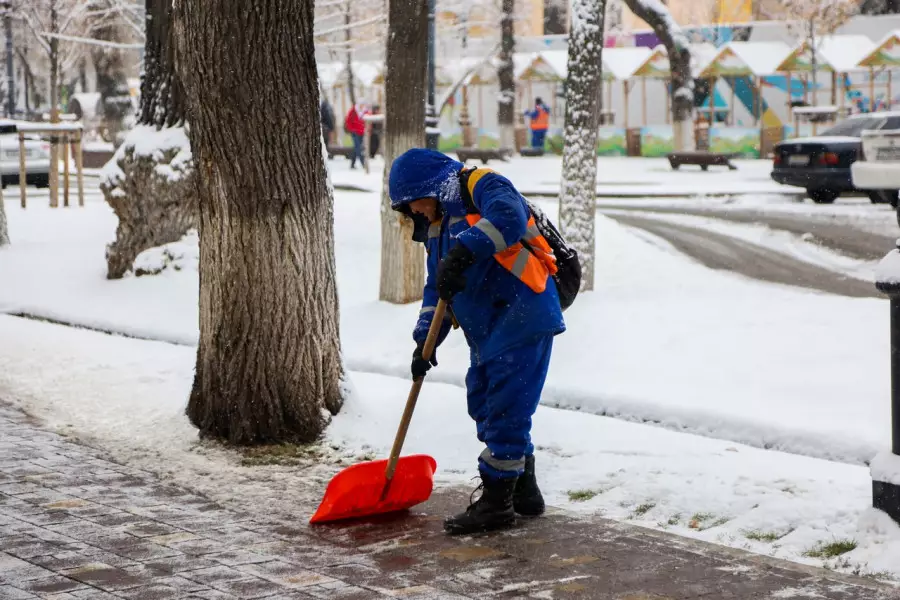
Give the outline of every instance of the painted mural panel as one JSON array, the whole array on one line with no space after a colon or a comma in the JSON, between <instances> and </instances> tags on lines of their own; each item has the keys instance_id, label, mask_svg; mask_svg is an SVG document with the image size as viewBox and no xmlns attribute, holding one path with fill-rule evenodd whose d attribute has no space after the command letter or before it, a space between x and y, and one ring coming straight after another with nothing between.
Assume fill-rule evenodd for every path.
<instances>
[{"instance_id":1,"label":"painted mural panel","mask_svg":"<svg viewBox=\"0 0 900 600\"><path fill-rule=\"evenodd\" d=\"M645 157L662 157L669 153L674 151L674 132L671 126L661 125L663 126L646 126L641 128L641 154Z\"/></svg>"},{"instance_id":2,"label":"painted mural panel","mask_svg":"<svg viewBox=\"0 0 900 600\"><path fill-rule=\"evenodd\" d=\"M710 137L709 146L711 151L716 152L737 154L740 158L760 158L760 130L756 128L732 127L712 127L710 131Z\"/></svg>"},{"instance_id":3,"label":"painted mural panel","mask_svg":"<svg viewBox=\"0 0 900 600\"><path fill-rule=\"evenodd\" d=\"M626 143L626 128L608 126L600 128L598 133L597 156L625 156L627 152Z\"/></svg>"}]
</instances>

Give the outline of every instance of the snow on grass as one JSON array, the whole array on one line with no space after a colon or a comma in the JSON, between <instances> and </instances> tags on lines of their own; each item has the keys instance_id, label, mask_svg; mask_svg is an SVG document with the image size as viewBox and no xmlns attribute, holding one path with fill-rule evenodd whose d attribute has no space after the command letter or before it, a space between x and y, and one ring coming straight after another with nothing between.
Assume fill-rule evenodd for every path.
<instances>
[{"instance_id":1,"label":"snow on grass","mask_svg":"<svg viewBox=\"0 0 900 600\"><path fill-rule=\"evenodd\" d=\"M884 571L884 548L891 548L894 570L900 562L900 546L884 523L869 526L870 479L866 468L764 450L612 419L543 407L536 414L533 434L539 479L549 504L587 515L596 514L783 558L867 572L872 560ZM191 383L194 354L191 348L128 339L0 315L0 397L12 401L63 433L82 437L109 450L116 459L156 473L234 507L296 523L305 521L314 509L329 478L343 464L387 456L409 387L409 380L362 373L349 373L354 389L341 413L334 419L323 442L309 450L310 460L264 460L200 442L183 413ZM403 452L429 454L439 462L437 481L440 486L469 486L481 448L465 410L464 396L457 387L426 381ZM829 548L837 540L856 540L859 548L838 556L810 553L811 549ZM778 540L747 535L748 531L779 531Z\"/></svg>"},{"instance_id":2,"label":"snow on grass","mask_svg":"<svg viewBox=\"0 0 900 600\"><path fill-rule=\"evenodd\" d=\"M601 215L597 219L597 291L582 295L566 314L569 331L556 339L552 371L534 429L541 480L551 504L625 520L773 555L850 570L880 571L900 565L900 534L866 510L871 502L871 478L863 463L888 445L889 391L887 304L884 300L849 299L766 285L707 269L671 251L649 243ZM330 476L342 463L387 454L409 385L407 372L417 305L396 306L377 303L380 200L376 194L337 193L335 207L337 263L344 354L356 391L329 429L327 439L306 458L301 451L273 460L244 456L199 442L183 411L192 377L194 348L117 338L9 317L0 318L0 396L21 405L58 428L94 439L122 459L163 474L227 502L304 519ZM24 211L8 201L12 245L0 251L0 310L26 313L190 345L196 342L198 277L195 268L167 269L160 275L106 281L103 254L115 231L115 219L105 203L92 201L83 209L53 211L39 204ZM440 465L439 480L444 485L468 484L480 449L465 411L463 384L469 353L458 331L437 351L441 364L429 374L405 451L433 453ZM803 555L835 540L857 540L858 548L830 559ZM757 448L775 448L854 464L834 463ZM704 434L700 437L624 421L650 421L675 430ZM184 256L193 256L189 237L178 244Z\"/></svg>"},{"instance_id":3,"label":"snow on grass","mask_svg":"<svg viewBox=\"0 0 900 600\"><path fill-rule=\"evenodd\" d=\"M724 272L712 271L668 249L649 243L606 217L597 216L597 292L582 294L565 314L569 330L556 339L553 362L543 399L545 405L642 422L752 445L865 465L889 440L889 354L887 301L879 299L850 299L755 282ZM116 221L104 203L90 203L84 210L54 211L40 206L23 211L8 204L12 244L0 252L0 280L17 282L0 289L0 311L16 312L188 345L196 343L198 275L194 268L107 282L102 257ZM345 363L353 370L406 378L418 306L377 303L379 263L379 198L374 194L337 192L335 205L338 284ZM463 336L456 332L437 350L441 366L432 372L431 379L462 387L470 356Z\"/></svg>"},{"instance_id":4,"label":"snow on grass","mask_svg":"<svg viewBox=\"0 0 900 600\"><path fill-rule=\"evenodd\" d=\"M785 196L804 194L804 189L777 184L771 178L772 163L768 160L737 160L738 171L712 168L709 172L702 172L695 168L685 167L678 171L673 170L665 158L598 157L598 194L603 195L624 194L637 197L659 193L695 196L706 194L769 194L777 196L783 201ZM560 188L562 161L557 155L531 158L513 158L508 161L491 161L487 166L477 161L470 161L470 166L489 167L512 179L525 194L557 194ZM346 185L377 191L381 189L383 162L379 156L372 160L369 175L360 169L349 170L349 161L337 156L327 164L335 186Z\"/></svg>"}]
</instances>

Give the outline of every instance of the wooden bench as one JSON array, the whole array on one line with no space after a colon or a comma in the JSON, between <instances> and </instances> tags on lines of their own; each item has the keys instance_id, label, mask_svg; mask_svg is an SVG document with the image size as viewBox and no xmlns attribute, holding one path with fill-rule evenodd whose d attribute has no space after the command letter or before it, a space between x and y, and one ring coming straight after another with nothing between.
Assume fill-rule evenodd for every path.
<instances>
[{"instance_id":1,"label":"wooden bench","mask_svg":"<svg viewBox=\"0 0 900 600\"><path fill-rule=\"evenodd\" d=\"M481 160L483 164L487 164L490 159L505 161L509 160L507 154L499 149L462 148L457 148L455 151L460 162L466 162L471 159Z\"/></svg>"},{"instance_id":2,"label":"wooden bench","mask_svg":"<svg viewBox=\"0 0 900 600\"><path fill-rule=\"evenodd\" d=\"M730 160L738 155L731 153L721 153L705 151L682 151L666 154L672 168L677 171L681 165L698 165L704 171L708 170L708 166L725 166L732 170L738 169Z\"/></svg>"},{"instance_id":3,"label":"wooden bench","mask_svg":"<svg viewBox=\"0 0 900 600\"><path fill-rule=\"evenodd\" d=\"M354 150L352 146L327 146L328 159L332 159L335 155L339 155L349 159L353 156Z\"/></svg>"}]
</instances>

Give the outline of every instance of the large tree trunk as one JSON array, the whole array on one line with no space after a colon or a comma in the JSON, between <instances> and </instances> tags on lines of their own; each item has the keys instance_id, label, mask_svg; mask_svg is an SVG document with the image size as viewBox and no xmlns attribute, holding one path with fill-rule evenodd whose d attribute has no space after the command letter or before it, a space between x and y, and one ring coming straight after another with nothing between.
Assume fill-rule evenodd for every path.
<instances>
[{"instance_id":1,"label":"large tree trunk","mask_svg":"<svg viewBox=\"0 0 900 600\"><path fill-rule=\"evenodd\" d=\"M566 89L565 144L563 156L562 186L559 205L562 234L578 251L582 264L582 290L592 290L594 286L594 261L596 208L595 203L597 168L597 143L601 112L601 90L602 80L601 57L604 36L603 20L606 0L574 0L572 6L572 18L568 49L568 81Z\"/></svg>"},{"instance_id":2,"label":"large tree trunk","mask_svg":"<svg viewBox=\"0 0 900 600\"><path fill-rule=\"evenodd\" d=\"M269 0L256 11L232 0L179 0L175 6L176 67L184 85L189 117L191 143L199 172L200 194L200 335L194 382L186 413L202 434L238 444L316 440L328 422L327 413L336 414L342 405L338 305L334 258L333 201L324 163L318 101L318 86L313 37L313 0Z\"/></svg>"},{"instance_id":3,"label":"large tree trunk","mask_svg":"<svg viewBox=\"0 0 900 600\"><path fill-rule=\"evenodd\" d=\"M155 126L156 128L181 126L184 121L184 104L182 84L175 71L171 21L172 15L172 0L146 0L146 36L144 60L144 72L141 84L141 104L138 124Z\"/></svg>"},{"instance_id":4,"label":"large tree trunk","mask_svg":"<svg viewBox=\"0 0 900 600\"><path fill-rule=\"evenodd\" d=\"M100 94L100 100L102 109L103 126L106 132L106 141L117 143L124 126L124 119L130 107L130 97L128 93L127 81L123 68L121 50L100 47L91 51L91 58L95 69L97 80L97 90ZM97 39L115 41L115 32L110 28L103 28L95 34Z\"/></svg>"},{"instance_id":5,"label":"large tree trunk","mask_svg":"<svg viewBox=\"0 0 900 600\"><path fill-rule=\"evenodd\" d=\"M513 57L515 49L514 20L514 12L515 0L502 0L501 37L501 48L499 56L498 79L500 91L498 99L498 119L500 139L500 148L512 152L515 147L515 98L516 94Z\"/></svg>"},{"instance_id":6,"label":"large tree trunk","mask_svg":"<svg viewBox=\"0 0 900 600\"><path fill-rule=\"evenodd\" d=\"M391 210L388 189L389 174L393 160L408 149L425 145L425 99L427 56L427 4L419 0L390 0L386 54L384 159L385 165L381 214L382 232L380 300L396 303L408 303L421 298L425 276L422 245L412 241L412 220Z\"/></svg>"},{"instance_id":7,"label":"large tree trunk","mask_svg":"<svg viewBox=\"0 0 900 600\"><path fill-rule=\"evenodd\" d=\"M107 248L107 278L118 279L133 269L134 260L143 250L180 240L190 228L199 227L196 175L189 146L182 128L185 119L182 86L174 65L173 33L171 24L172 0L146 0L147 19L144 68L138 126L128 134L104 172L100 187L108 204L112 207L119 221L115 239Z\"/></svg>"},{"instance_id":8,"label":"large tree trunk","mask_svg":"<svg viewBox=\"0 0 900 600\"><path fill-rule=\"evenodd\" d=\"M694 150L695 146L693 117L694 101L694 86L690 63L691 59L687 38L673 18L669 10L658 0L625 0L628 7L635 15L650 25L666 49L669 58L672 88L672 108L675 144L677 150Z\"/></svg>"}]
</instances>

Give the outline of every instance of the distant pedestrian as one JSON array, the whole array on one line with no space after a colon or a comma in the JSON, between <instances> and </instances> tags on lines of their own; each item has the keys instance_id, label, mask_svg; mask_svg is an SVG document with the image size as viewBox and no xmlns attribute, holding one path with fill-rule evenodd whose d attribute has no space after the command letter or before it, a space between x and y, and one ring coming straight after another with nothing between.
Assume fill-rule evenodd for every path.
<instances>
[{"instance_id":1,"label":"distant pedestrian","mask_svg":"<svg viewBox=\"0 0 900 600\"><path fill-rule=\"evenodd\" d=\"M380 147L380 140L384 127L383 122L373 121L370 126L371 127L371 131L369 143L369 158L374 158L379 151ZM380 105L376 104L373 104L371 114L374 115L380 115Z\"/></svg>"},{"instance_id":2,"label":"distant pedestrian","mask_svg":"<svg viewBox=\"0 0 900 600\"><path fill-rule=\"evenodd\" d=\"M550 110L540 97L535 98L535 105L533 110L524 113L530 120L530 126L532 134L532 147L538 149L543 149L546 135L549 125Z\"/></svg>"},{"instance_id":3,"label":"distant pedestrian","mask_svg":"<svg viewBox=\"0 0 900 600\"><path fill-rule=\"evenodd\" d=\"M329 99L323 97L320 107L320 117L323 137L327 145L332 145L333 141L332 136L335 129L335 117L333 109L328 100Z\"/></svg>"},{"instance_id":4,"label":"distant pedestrian","mask_svg":"<svg viewBox=\"0 0 900 600\"><path fill-rule=\"evenodd\" d=\"M365 131L365 123L364 116L370 114L368 104L364 101L360 101L353 107L349 111L345 119L344 129L352 136L354 150L351 159L351 169L355 169L355 164L358 158L361 166L365 166L366 159L364 155L363 147L363 143Z\"/></svg>"}]
</instances>

